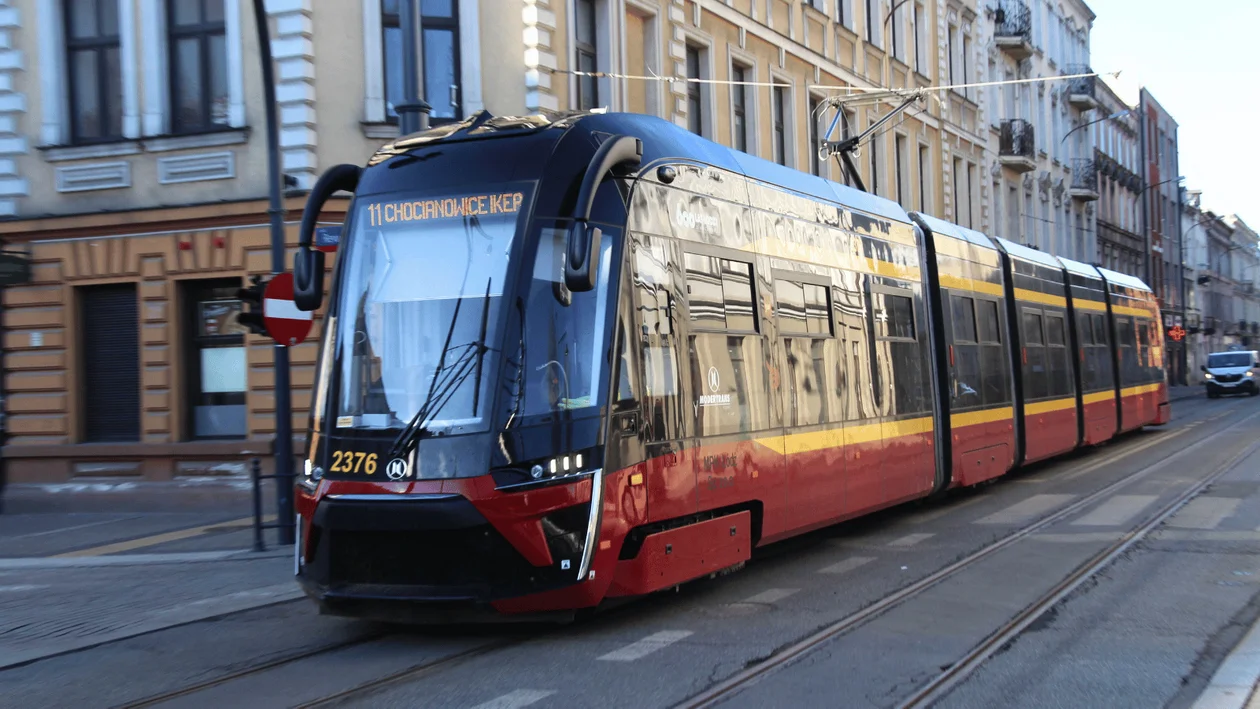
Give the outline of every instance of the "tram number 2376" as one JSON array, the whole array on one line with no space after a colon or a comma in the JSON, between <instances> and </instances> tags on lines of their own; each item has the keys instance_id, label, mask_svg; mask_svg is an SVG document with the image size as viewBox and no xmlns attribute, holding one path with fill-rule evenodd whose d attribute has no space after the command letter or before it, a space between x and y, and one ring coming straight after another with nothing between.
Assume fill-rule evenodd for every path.
<instances>
[{"instance_id":1,"label":"tram number 2376","mask_svg":"<svg viewBox=\"0 0 1260 709\"><path fill-rule=\"evenodd\" d=\"M360 473L371 475L376 472L378 454L374 453L368 454L362 452L346 451L333 451L330 472L337 473Z\"/></svg>"}]
</instances>

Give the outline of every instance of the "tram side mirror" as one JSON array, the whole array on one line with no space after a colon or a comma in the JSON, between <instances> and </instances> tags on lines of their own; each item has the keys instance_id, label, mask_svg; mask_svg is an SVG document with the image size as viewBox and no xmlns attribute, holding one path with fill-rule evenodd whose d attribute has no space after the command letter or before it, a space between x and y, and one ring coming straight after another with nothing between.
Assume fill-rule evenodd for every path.
<instances>
[{"instance_id":1,"label":"tram side mirror","mask_svg":"<svg viewBox=\"0 0 1260 709\"><path fill-rule=\"evenodd\" d=\"M317 223L324 204L337 191L355 192L362 172L358 166L342 164L331 168L320 177L312 188L304 207L298 235L298 250L294 257L294 301L298 309L307 312L317 310L322 303L325 265L325 251L316 240Z\"/></svg>"},{"instance_id":2,"label":"tram side mirror","mask_svg":"<svg viewBox=\"0 0 1260 709\"><path fill-rule=\"evenodd\" d=\"M582 176L573 214L574 220L567 233L564 279L567 287L573 292L587 292L594 289L598 273L598 246L600 242L601 229L589 225L596 192L601 182L612 174L615 169L632 170L641 165L643 152L642 142L636 138L625 135L607 138L596 151Z\"/></svg>"},{"instance_id":3,"label":"tram side mirror","mask_svg":"<svg viewBox=\"0 0 1260 709\"><path fill-rule=\"evenodd\" d=\"M588 292L595 288L598 271L599 250L595 247L600 242L601 230L597 227L593 227L584 222L576 221L569 228L567 239L564 272L565 286L572 292Z\"/></svg>"}]
</instances>

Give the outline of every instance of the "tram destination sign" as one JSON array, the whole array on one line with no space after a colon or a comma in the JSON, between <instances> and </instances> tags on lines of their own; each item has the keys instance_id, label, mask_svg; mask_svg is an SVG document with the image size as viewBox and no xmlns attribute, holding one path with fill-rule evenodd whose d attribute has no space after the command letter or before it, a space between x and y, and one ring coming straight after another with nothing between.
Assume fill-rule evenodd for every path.
<instances>
[{"instance_id":1,"label":"tram destination sign","mask_svg":"<svg viewBox=\"0 0 1260 709\"><path fill-rule=\"evenodd\" d=\"M0 286L18 285L28 283L31 275L30 261L26 254L8 251L0 251Z\"/></svg>"}]
</instances>

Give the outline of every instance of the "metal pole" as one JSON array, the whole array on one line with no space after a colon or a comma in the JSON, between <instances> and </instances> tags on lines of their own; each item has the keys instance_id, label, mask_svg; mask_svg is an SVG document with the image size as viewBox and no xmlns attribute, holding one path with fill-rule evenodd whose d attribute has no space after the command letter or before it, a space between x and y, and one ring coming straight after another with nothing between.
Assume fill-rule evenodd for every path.
<instances>
[{"instance_id":1,"label":"metal pole","mask_svg":"<svg viewBox=\"0 0 1260 709\"><path fill-rule=\"evenodd\" d=\"M1188 309L1187 292L1184 274L1185 261L1183 219L1183 207L1182 194L1184 187L1178 183L1177 188L1177 204L1178 250L1179 259L1178 274L1180 283L1179 288L1182 323L1183 331L1188 321ZM1181 347L1180 356L1180 369L1178 381L1183 386L1188 385L1188 337L1183 337L1180 343Z\"/></svg>"},{"instance_id":2,"label":"metal pole","mask_svg":"<svg viewBox=\"0 0 1260 709\"><path fill-rule=\"evenodd\" d=\"M273 59L271 50L268 21L264 0L253 0L254 13L261 61L265 116L267 128L269 203L272 273L276 275L285 271L286 238L281 190L282 182ZM287 348L277 343L273 348L274 374L275 430L274 454L277 491L278 521L294 520L293 480L294 470L292 448L289 355ZM279 526L279 544L294 544L295 530L288 526Z\"/></svg>"},{"instance_id":3,"label":"metal pole","mask_svg":"<svg viewBox=\"0 0 1260 709\"><path fill-rule=\"evenodd\" d=\"M419 96L419 44L420 14L417 0L401 0L399 4L399 16L402 39L402 56L403 98L402 103L395 105L395 111L399 114L400 134L407 135L428 129L431 106Z\"/></svg>"},{"instance_id":4,"label":"metal pole","mask_svg":"<svg viewBox=\"0 0 1260 709\"><path fill-rule=\"evenodd\" d=\"M253 507L253 528L254 536L253 549L257 552L266 551L263 536L261 490L261 475L260 462L258 458L252 458L251 463L251 472Z\"/></svg>"}]
</instances>

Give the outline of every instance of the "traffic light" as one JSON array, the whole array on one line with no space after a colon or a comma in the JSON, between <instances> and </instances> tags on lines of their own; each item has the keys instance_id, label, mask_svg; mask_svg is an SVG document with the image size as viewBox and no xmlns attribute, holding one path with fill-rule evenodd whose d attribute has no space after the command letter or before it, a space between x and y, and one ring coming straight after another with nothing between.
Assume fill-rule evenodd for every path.
<instances>
[{"instance_id":1,"label":"traffic light","mask_svg":"<svg viewBox=\"0 0 1260 709\"><path fill-rule=\"evenodd\" d=\"M250 278L251 286L237 289L236 296L242 303L242 310L238 317L238 322L255 334L267 334L264 323L263 306L263 296L266 284L262 281L260 276L255 275Z\"/></svg>"}]
</instances>

